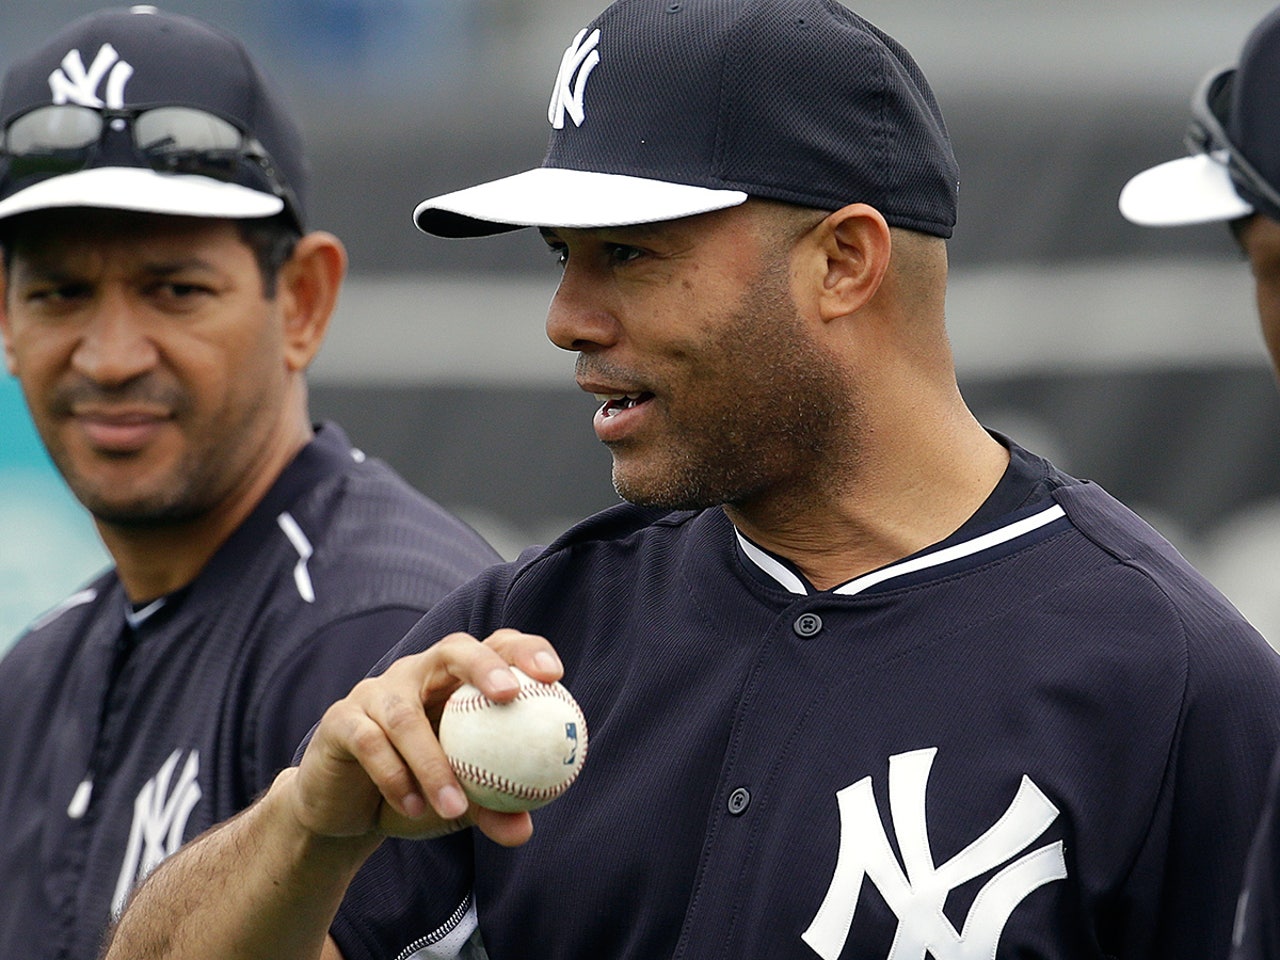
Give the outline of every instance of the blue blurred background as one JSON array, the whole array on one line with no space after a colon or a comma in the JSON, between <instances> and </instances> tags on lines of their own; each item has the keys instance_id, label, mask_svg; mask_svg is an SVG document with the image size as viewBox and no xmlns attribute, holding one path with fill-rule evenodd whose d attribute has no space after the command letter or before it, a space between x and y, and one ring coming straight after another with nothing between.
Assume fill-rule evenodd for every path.
<instances>
[{"instance_id":1,"label":"blue blurred background","mask_svg":"<svg viewBox=\"0 0 1280 960\"><path fill-rule=\"evenodd\" d=\"M92 524L50 463L30 421L15 379L0 380L0 507L0 647L5 646L22 625L39 612L50 607L108 563L97 537Z\"/></svg>"}]
</instances>

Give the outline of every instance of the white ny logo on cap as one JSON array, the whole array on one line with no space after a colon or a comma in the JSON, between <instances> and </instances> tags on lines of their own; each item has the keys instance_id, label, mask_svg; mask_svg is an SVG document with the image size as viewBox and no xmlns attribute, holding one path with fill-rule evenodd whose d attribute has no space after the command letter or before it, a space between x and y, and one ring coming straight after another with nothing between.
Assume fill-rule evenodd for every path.
<instances>
[{"instance_id":1,"label":"white ny logo on cap","mask_svg":"<svg viewBox=\"0 0 1280 960\"><path fill-rule=\"evenodd\" d=\"M576 36L563 55L548 110L548 118L555 130L564 128L566 110L577 126L581 127L584 117L583 95L587 79L600 59L597 49L600 33L598 28L587 37L585 27ZM576 85L571 86L576 75Z\"/></svg>"},{"instance_id":2,"label":"white ny logo on cap","mask_svg":"<svg viewBox=\"0 0 1280 960\"><path fill-rule=\"evenodd\" d=\"M54 70L48 79L54 104L64 104L69 102L88 107L118 109L124 106L124 87L133 74L133 67L121 59L110 43L104 43L86 71L79 49L73 49L63 58L60 69ZM105 76L106 80L105 98L99 98L97 91Z\"/></svg>"}]
</instances>

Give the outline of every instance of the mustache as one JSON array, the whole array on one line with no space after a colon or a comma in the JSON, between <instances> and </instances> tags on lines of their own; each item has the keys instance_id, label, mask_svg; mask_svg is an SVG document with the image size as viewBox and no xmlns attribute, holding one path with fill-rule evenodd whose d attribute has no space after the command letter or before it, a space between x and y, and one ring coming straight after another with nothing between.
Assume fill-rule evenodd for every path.
<instances>
[{"instance_id":1,"label":"mustache","mask_svg":"<svg viewBox=\"0 0 1280 960\"><path fill-rule=\"evenodd\" d=\"M165 409L176 413L186 408L187 403L185 395L181 389L173 385L164 384L151 377L140 377L118 385L104 385L81 377L61 384L50 397L50 408L59 415L72 415L78 408L91 407L136 406Z\"/></svg>"},{"instance_id":2,"label":"mustache","mask_svg":"<svg viewBox=\"0 0 1280 960\"><path fill-rule=\"evenodd\" d=\"M628 369L592 354L579 353L575 363L575 377L580 380L604 382L631 387L647 382L647 378L637 371Z\"/></svg>"}]
</instances>

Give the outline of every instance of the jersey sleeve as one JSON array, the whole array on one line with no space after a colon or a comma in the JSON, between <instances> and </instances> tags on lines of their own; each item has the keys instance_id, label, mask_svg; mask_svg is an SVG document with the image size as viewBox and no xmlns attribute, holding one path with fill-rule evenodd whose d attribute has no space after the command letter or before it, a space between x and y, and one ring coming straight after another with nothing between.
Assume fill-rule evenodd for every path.
<instances>
[{"instance_id":1,"label":"jersey sleeve","mask_svg":"<svg viewBox=\"0 0 1280 960\"><path fill-rule=\"evenodd\" d=\"M1147 846L1135 870L1131 887L1141 900L1144 886L1156 892L1153 902L1155 939L1148 955L1174 960L1227 955L1249 846L1267 790L1269 762L1280 742L1280 658L1255 634L1240 626L1190 644L1186 696L1169 766L1163 800Z\"/></svg>"},{"instance_id":2,"label":"jersey sleeve","mask_svg":"<svg viewBox=\"0 0 1280 960\"><path fill-rule=\"evenodd\" d=\"M366 862L350 887L330 931L345 960L379 960L411 956L416 960L448 960L467 955L461 952L476 929L476 914L472 898L472 831L468 830L447 837L426 841L387 839Z\"/></svg>"},{"instance_id":3,"label":"jersey sleeve","mask_svg":"<svg viewBox=\"0 0 1280 960\"><path fill-rule=\"evenodd\" d=\"M1272 762L1267 796L1254 838L1246 866L1244 883L1238 903L1231 960L1278 960L1280 956L1280 751Z\"/></svg>"},{"instance_id":4,"label":"jersey sleeve","mask_svg":"<svg viewBox=\"0 0 1280 960\"><path fill-rule=\"evenodd\" d=\"M412 955L417 960L443 960L457 955L474 929L472 830L431 841L386 840L355 876L330 931L346 960L374 960ZM516 564L494 567L432 608L370 672L378 674L398 658L422 651L447 634L463 630L482 640L503 624L503 600Z\"/></svg>"},{"instance_id":5,"label":"jersey sleeve","mask_svg":"<svg viewBox=\"0 0 1280 960\"><path fill-rule=\"evenodd\" d=\"M255 747L250 778L257 791L265 790L280 770L291 764L300 743L330 705L343 697L367 674L374 663L412 628L424 612L414 608L397 606L358 613L326 625L294 651L294 655L277 670L264 690L261 703L269 707L259 710L252 736Z\"/></svg>"}]
</instances>

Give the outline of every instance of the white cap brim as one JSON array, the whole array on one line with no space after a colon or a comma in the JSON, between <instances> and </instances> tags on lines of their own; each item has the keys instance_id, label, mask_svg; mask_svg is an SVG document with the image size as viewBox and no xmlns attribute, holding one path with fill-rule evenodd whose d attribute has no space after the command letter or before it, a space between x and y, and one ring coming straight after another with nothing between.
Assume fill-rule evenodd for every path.
<instances>
[{"instance_id":1,"label":"white cap brim","mask_svg":"<svg viewBox=\"0 0 1280 960\"><path fill-rule=\"evenodd\" d=\"M243 186L196 175L160 173L146 168L126 167L101 167L87 169L37 182L0 202L0 219L23 213L54 208L83 207L124 210L148 213L227 219L241 219L273 216L285 208L281 198Z\"/></svg>"},{"instance_id":2,"label":"white cap brim","mask_svg":"<svg viewBox=\"0 0 1280 960\"><path fill-rule=\"evenodd\" d=\"M1225 154L1195 154L1161 164L1136 175L1124 186L1119 198L1119 210L1127 220L1142 226L1172 226L1232 220L1253 213L1253 207L1237 193L1228 170Z\"/></svg>"},{"instance_id":3,"label":"white cap brim","mask_svg":"<svg viewBox=\"0 0 1280 960\"><path fill-rule=\"evenodd\" d=\"M536 168L529 171L425 200L414 209L414 221L424 232L447 237L481 236L519 227L592 228L650 223L671 220L739 205L748 198L744 191L709 188L622 175L554 168Z\"/></svg>"}]
</instances>

